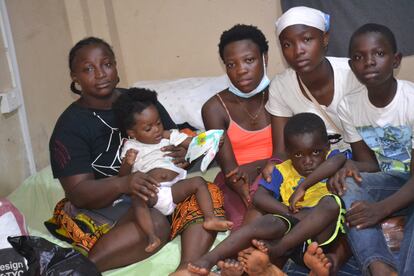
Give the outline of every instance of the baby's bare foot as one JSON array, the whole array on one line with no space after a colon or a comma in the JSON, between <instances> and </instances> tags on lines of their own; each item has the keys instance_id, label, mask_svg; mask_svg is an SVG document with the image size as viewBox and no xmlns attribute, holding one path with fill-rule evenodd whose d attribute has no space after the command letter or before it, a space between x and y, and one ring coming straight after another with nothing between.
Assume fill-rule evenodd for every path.
<instances>
[{"instance_id":1,"label":"baby's bare foot","mask_svg":"<svg viewBox=\"0 0 414 276\"><path fill-rule=\"evenodd\" d=\"M204 229L214 231L226 231L232 228L233 224L233 222L214 217L210 219L206 219L203 224Z\"/></svg>"},{"instance_id":2,"label":"baby's bare foot","mask_svg":"<svg viewBox=\"0 0 414 276\"><path fill-rule=\"evenodd\" d=\"M154 250L160 246L161 242L161 241L158 237L154 235L150 235L148 238L148 244L146 248L145 249L146 252L150 253L154 251Z\"/></svg>"},{"instance_id":3,"label":"baby's bare foot","mask_svg":"<svg viewBox=\"0 0 414 276\"><path fill-rule=\"evenodd\" d=\"M332 264L331 264L329 260L323 252L323 251L318 245L316 242L312 242L308 247L305 253L303 259L306 266L312 271L308 274L311 276L328 276L329 274L330 268Z\"/></svg>"},{"instance_id":4,"label":"baby's bare foot","mask_svg":"<svg viewBox=\"0 0 414 276\"><path fill-rule=\"evenodd\" d=\"M217 265L221 270L220 276L239 276L243 274L243 267L239 261L231 259L225 259L227 260L217 262Z\"/></svg>"}]
</instances>

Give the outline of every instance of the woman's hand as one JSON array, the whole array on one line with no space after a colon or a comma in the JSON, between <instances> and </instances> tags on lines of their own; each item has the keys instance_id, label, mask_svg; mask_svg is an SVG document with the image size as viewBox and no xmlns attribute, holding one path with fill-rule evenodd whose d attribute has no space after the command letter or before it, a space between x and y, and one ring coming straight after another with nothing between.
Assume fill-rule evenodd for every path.
<instances>
[{"instance_id":1,"label":"woman's hand","mask_svg":"<svg viewBox=\"0 0 414 276\"><path fill-rule=\"evenodd\" d=\"M345 193L346 189L346 178L349 177L353 177L356 182L359 183L363 180L362 179L359 171L352 160L347 160L344 165L335 175L330 178L329 179L327 185L329 191L340 196L341 196Z\"/></svg>"},{"instance_id":2,"label":"woman's hand","mask_svg":"<svg viewBox=\"0 0 414 276\"><path fill-rule=\"evenodd\" d=\"M187 151L184 147L180 146L169 145L162 148L161 147L161 151L166 152L165 156L168 156L173 158L173 160L172 160L175 165L181 168L185 168L189 166L189 163L185 160L185 156Z\"/></svg>"},{"instance_id":3,"label":"woman's hand","mask_svg":"<svg viewBox=\"0 0 414 276\"><path fill-rule=\"evenodd\" d=\"M250 179L248 173L247 173L239 168L237 168L237 171L233 174L225 178L226 180L227 185L239 195L243 202L246 206L247 207L251 204L251 200L250 196L249 187Z\"/></svg>"},{"instance_id":4,"label":"woman's hand","mask_svg":"<svg viewBox=\"0 0 414 276\"><path fill-rule=\"evenodd\" d=\"M263 178L266 182L270 183L272 179L271 180L272 173L275 167L275 165L279 163L277 160L271 159L269 160L268 160L266 164L261 173Z\"/></svg>"},{"instance_id":5,"label":"woman's hand","mask_svg":"<svg viewBox=\"0 0 414 276\"><path fill-rule=\"evenodd\" d=\"M299 212L300 208L300 207L296 206L299 201L302 201L305 195L305 189L299 185L289 199L289 211L293 213L295 213Z\"/></svg>"},{"instance_id":6,"label":"woman's hand","mask_svg":"<svg viewBox=\"0 0 414 276\"><path fill-rule=\"evenodd\" d=\"M141 198L145 201L148 201L149 198L151 198L155 197L158 192L158 188L160 185L155 179L148 175L144 173L140 172L136 172L134 173L129 175L128 178L128 190L127 194L132 194L137 196Z\"/></svg>"}]
</instances>

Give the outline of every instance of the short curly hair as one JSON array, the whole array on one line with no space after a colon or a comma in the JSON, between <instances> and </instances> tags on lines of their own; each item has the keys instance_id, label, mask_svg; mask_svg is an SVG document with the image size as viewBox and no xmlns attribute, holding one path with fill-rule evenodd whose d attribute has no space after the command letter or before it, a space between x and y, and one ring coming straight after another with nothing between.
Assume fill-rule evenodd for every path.
<instances>
[{"instance_id":1,"label":"short curly hair","mask_svg":"<svg viewBox=\"0 0 414 276\"><path fill-rule=\"evenodd\" d=\"M224 62L224 54L223 56L225 46L233 42L248 39L254 42L259 48L261 54L268 52L268 42L266 38L262 32L255 26L251 25L237 24L228 30L224 31L221 35L219 45L218 43L220 57Z\"/></svg>"},{"instance_id":2,"label":"short curly hair","mask_svg":"<svg viewBox=\"0 0 414 276\"><path fill-rule=\"evenodd\" d=\"M356 30L352 35L350 39L348 51L349 55L351 55L353 44L358 36L363 35L369 33L378 33L382 35L388 42L394 54L397 53L397 43L394 34L387 26L379 24L373 23L368 23L364 25L363 25Z\"/></svg>"},{"instance_id":3,"label":"short curly hair","mask_svg":"<svg viewBox=\"0 0 414 276\"><path fill-rule=\"evenodd\" d=\"M329 144L329 141L325 123L317 114L311 113L303 112L305 113L299 113L289 118L284 128L284 139L286 147L289 148L290 142L289 138L293 136L306 134L307 133L319 133L320 137L324 143Z\"/></svg>"},{"instance_id":4,"label":"short curly hair","mask_svg":"<svg viewBox=\"0 0 414 276\"><path fill-rule=\"evenodd\" d=\"M133 87L135 88L130 88L125 92L122 93L112 105L114 114L122 132L125 132L130 129L134 127L135 123L134 115L139 114L148 107L152 105L156 106L157 100L157 93L151 90L143 88L137 88Z\"/></svg>"}]
</instances>

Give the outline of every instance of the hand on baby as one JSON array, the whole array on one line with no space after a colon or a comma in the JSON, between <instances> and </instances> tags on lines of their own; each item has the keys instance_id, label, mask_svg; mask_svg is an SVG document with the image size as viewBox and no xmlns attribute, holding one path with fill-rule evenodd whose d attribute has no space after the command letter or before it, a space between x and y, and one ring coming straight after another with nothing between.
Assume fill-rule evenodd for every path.
<instances>
[{"instance_id":1,"label":"hand on baby","mask_svg":"<svg viewBox=\"0 0 414 276\"><path fill-rule=\"evenodd\" d=\"M298 213L300 210L301 206L298 205L298 202L303 201L305 194L306 190L300 187L302 186L298 186L297 188L291 196L290 195L289 202L289 208L290 212L294 213Z\"/></svg>"},{"instance_id":2,"label":"hand on baby","mask_svg":"<svg viewBox=\"0 0 414 276\"><path fill-rule=\"evenodd\" d=\"M129 175L128 187L128 191L127 194L134 195L135 195L141 198L145 201L147 201L151 198L154 198L158 192L158 188L160 185L154 178L144 173L138 171Z\"/></svg>"},{"instance_id":3,"label":"hand on baby","mask_svg":"<svg viewBox=\"0 0 414 276\"><path fill-rule=\"evenodd\" d=\"M274 169L276 164L277 164L276 161L273 161L269 160L266 164L261 173L263 178L266 182L270 183L272 179L271 180L272 173Z\"/></svg>"},{"instance_id":4,"label":"hand on baby","mask_svg":"<svg viewBox=\"0 0 414 276\"><path fill-rule=\"evenodd\" d=\"M184 147L180 146L169 145L162 148L161 151L166 152L165 156L168 156L173 158L173 163L177 166L184 169L189 166L189 163L185 160L185 156L187 151Z\"/></svg>"}]
</instances>

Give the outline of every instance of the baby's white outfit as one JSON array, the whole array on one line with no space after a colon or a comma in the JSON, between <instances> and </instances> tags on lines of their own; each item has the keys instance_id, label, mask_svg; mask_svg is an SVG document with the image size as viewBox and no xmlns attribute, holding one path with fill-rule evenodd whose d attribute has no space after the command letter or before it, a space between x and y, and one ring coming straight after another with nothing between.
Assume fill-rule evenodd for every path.
<instances>
[{"instance_id":1,"label":"baby's white outfit","mask_svg":"<svg viewBox=\"0 0 414 276\"><path fill-rule=\"evenodd\" d=\"M172 197L171 186L177 182L186 178L187 174L186 170L178 167L173 163L171 157L165 156L165 152L161 151L161 148L170 145L176 146L180 144L189 136L176 130L171 131L170 139L163 139L157 144L145 144L133 139L128 139L123 146L121 154L121 159L125 156L127 151L132 148L138 151L137 157L133 166L132 172L135 172L139 171L145 173L156 168L163 168L179 173L173 180L166 182L160 182L159 192L157 193L158 199L154 208L158 209L162 214L167 215L172 214L176 206Z\"/></svg>"}]
</instances>

